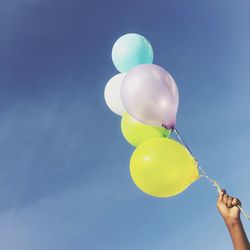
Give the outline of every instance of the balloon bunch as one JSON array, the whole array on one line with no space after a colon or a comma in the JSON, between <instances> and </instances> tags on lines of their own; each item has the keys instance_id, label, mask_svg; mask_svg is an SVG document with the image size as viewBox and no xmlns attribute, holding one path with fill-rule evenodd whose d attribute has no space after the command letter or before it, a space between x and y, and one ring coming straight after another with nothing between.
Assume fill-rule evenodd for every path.
<instances>
[{"instance_id":1,"label":"balloon bunch","mask_svg":"<svg viewBox=\"0 0 250 250\"><path fill-rule=\"evenodd\" d=\"M138 34L131 33L121 36L115 43L112 50L112 59L115 66L120 73L111 78L106 85L104 94L106 103L111 110L122 117L121 122L121 129L124 136L127 141L136 148L131 156L130 165L130 171L132 179L139 189L152 196L159 197L170 197L178 194L185 190L190 184L203 177L210 181L219 191L221 189L217 182L209 177L200 166L188 147L183 141L175 126L179 100L178 88L174 79L168 71L158 65L152 64L153 60L153 50L148 40L144 37ZM173 131L176 134L179 142L169 137ZM240 207L244 214L247 214Z\"/></svg>"}]
</instances>

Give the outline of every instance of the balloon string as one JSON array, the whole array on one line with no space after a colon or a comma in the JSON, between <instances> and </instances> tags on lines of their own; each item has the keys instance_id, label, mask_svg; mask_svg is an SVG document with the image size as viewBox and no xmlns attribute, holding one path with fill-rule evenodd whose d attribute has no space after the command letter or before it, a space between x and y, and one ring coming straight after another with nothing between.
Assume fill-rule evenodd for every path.
<instances>
[{"instance_id":1,"label":"balloon string","mask_svg":"<svg viewBox=\"0 0 250 250\"><path fill-rule=\"evenodd\" d=\"M176 128L173 128L172 131L177 135L178 139L181 143L183 145L184 145L187 150L192 157L193 157L197 164L197 166L201 172L200 177L202 177L206 179L216 188L219 193L222 189L218 183L214 179L210 178L199 164L196 158L192 153L188 146L187 145L183 140L180 135L180 134ZM250 221L250 217L244 209L239 205L236 206L241 210L241 211L246 218Z\"/></svg>"}]
</instances>

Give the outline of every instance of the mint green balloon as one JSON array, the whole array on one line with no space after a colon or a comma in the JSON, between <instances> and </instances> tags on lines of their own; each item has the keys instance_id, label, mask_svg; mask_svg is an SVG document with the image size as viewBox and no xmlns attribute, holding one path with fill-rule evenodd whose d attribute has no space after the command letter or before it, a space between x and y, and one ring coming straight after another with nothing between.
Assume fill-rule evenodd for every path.
<instances>
[{"instance_id":1,"label":"mint green balloon","mask_svg":"<svg viewBox=\"0 0 250 250\"><path fill-rule=\"evenodd\" d=\"M115 43L112 50L112 59L114 64L118 71L122 72L126 72L133 68L134 67L140 64L151 64L153 61L153 50L150 43L149 42L146 38L138 34L133 33L129 33L120 37Z\"/></svg>"}]
</instances>

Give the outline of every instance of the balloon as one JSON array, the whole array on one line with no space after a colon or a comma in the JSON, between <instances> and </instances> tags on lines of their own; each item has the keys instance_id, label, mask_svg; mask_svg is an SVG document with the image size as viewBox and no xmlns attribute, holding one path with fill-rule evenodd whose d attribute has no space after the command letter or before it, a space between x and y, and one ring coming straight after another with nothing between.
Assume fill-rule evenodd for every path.
<instances>
[{"instance_id":1,"label":"balloon","mask_svg":"<svg viewBox=\"0 0 250 250\"><path fill-rule=\"evenodd\" d=\"M157 137L167 137L170 135L170 131L159 127L146 125L136 120L132 117L126 112L124 112L121 122L121 128L123 135L127 141L131 144L136 147L143 142L149 139Z\"/></svg>"},{"instance_id":2,"label":"balloon","mask_svg":"<svg viewBox=\"0 0 250 250\"><path fill-rule=\"evenodd\" d=\"M153 61L153 51L151 46L148 40L144 37L138 34L133 33L129 33L120 37L115 43L112 50L112 59L114 64L118 71L122 72L126 72L135 66L140 65L138 64L152 63Z\"/></svg>"},{"instance_id":3,"label":"balloon","mask_svg":"<svg viewBox=\"0 0 250 250\"><path fill-rule=\"evenodd\" d=\"M199 173L197 167L197 163L194 159L188 152L184 146L172 139L164 138L154 138L144 142L137 147L133 153L130 162L130 170L131 176L136 185L144 192L152 196L159 197L170 197L176 195L185 190L188 186L199 178Z\"/></svg>"},{"instance_id":4,"label":"balloon","mask_svg":"<svg viewBox=\"0 0 250 250\"><path fill-rule=\"evenodd\" d=\"M111 78L108 82L105 88L104 95L106 103L111 110L112 111L117 114L121 116L122 116L123 112L125 112L125 109L121 99L120 91L122 82L125 76L125 73L120 73Z\"/></svg>"},{"instance_id":5,"label":"balloon","mask_svg":"<svg viewBox=\"0 0 250 250\"><path fill-rule=\"evenodd\" d=\"M176 123L176 116L179 100L178 90L175 82L171 75L164 69L158 65L150 64L143 64L135 67L128 72L124 78L121 88L121 95L122 101L127 112L137 120L152 126L163 126L163 125L169 129L173 128Z\"/></svg>"}]
</instances>

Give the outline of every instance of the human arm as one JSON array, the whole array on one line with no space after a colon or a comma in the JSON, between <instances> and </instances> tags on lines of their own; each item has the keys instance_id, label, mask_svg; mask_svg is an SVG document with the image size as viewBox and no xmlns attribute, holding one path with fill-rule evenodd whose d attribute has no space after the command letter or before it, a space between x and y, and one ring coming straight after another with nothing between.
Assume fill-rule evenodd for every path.
<instances>
[{"instance_id":1,"label":"human arm","mask_svg":"<svg viewBox=\"0 0 250 250\"><path fill-rule=\"evenodd\" d=\"M230 234L234 247L235 250L250 250L250 245L240 218L240 209L236 206L241 204L239 200L236 198L227 195L225 190L221 190L223 191L220 191L219 196L217 202L217 207L220 213L223 218L226 225Z\"/></svg>"}]
</instances>

